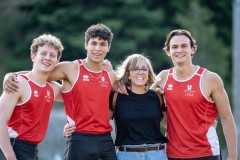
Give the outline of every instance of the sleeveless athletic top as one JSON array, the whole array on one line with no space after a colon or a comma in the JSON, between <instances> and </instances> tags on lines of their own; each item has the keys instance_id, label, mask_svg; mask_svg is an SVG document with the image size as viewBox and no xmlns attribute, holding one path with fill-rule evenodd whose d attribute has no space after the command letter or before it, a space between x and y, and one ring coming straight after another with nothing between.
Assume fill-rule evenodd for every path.
<instances>
[{"instance_id":1,"label":"sleeveless athletic top","mask_svg":"<svg viewBox=\"0 0 240 160\"><path fill-rule=\"evenodd\" d=\"M186 80L177 80L174 76L174 68L169 69L168 78L164 87L165 103L166 103L168 119L167 124L167 136L168 140L167 149L167 153L168 157L173 158L191 158L208 156L219 155L220 153L219 147L219 143L215 128L212 126L214 122L217 117L218 113L214 102L210 102L203 94L200 86L201 82L201 78L205 69L200 67L198 69L192 77Z\"/></svg>"},{"instance_id":2,"label":"sleeveless athletic top","mask_svg":"<svg viewBox=\"0 0 240 160\"><path fill-rule=\"evenodd\" d=\"M15 106L14 110L10 119L7 125L8 127L9 136L12 138L16 138L30 142L36 144L40 143L43 139L46 133L46 132L48 125L50 114L52 107L54 99L54 91L51 85L47 82L45 86L40 86L34 82L24 75L19 75L22 77L28 82L31 92L30 97L24 102Z\"/></svg>"},{"instance_id":3,"label":"sleeveless athletic top","mask_svg":"<svg viewBox=\"0 0 240 160\"><path fill-rule=\"evenodd\" d=\"M118 94L116 104L114 115L115 120L117 128L117 134L115 144L116 146L129 145L151 144L162 143L162 144L167 142L166 138L160 131L160 122L163 116L158 96L154 91L148 90L148 92L143 94L136 94L128 90L128 95ZM113 94L111 94L110 100L110 104L112 104Z\"/></svg>"},{"instance_id":4,"label":"sleeveless athletic top","mask_svg":"<svg viewBox=\"0 0 240 160\"><path fill-rule=\"evenodd\" d=\"M112 87L112 85L108 73L104 71L100 72L94 72L87 69L83 64L81 60L77 60L78 66L79 64L78 74L77 78L72 87L69 91L63 91L62 93L64 101L65 109L67 115L67 119L70 124L75 124L76 127L75 132L79 132L93 134L102 134L111 132L112 128L109 122L109 97Z\"/></svg>"}]
</instances>

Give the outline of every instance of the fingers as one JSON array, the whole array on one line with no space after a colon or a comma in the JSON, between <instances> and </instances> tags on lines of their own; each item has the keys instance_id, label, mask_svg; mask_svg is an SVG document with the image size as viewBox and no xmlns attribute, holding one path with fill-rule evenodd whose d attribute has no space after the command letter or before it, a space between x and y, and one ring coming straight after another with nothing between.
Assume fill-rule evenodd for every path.
<instances>
[{"instance_id":1,"label":"fingers","mask_svg":"<svg viewBox=\"0 0 240 160\"><path fill-rule=\"evenodd\" d=\"M75 130L76 129L75 125L67 123L64 127L64 134L63 132L64 136L66 136L67 137L72 135L72 134Z\"/></svg>"},{"instance_id":2,"label":"fingers","mask_svg":"<svg viewBox=\"0 0 240 160\"><path fill-rule=\"evenodd\" d=\"M164 94L164 90L160 87L156 88L154 88L155 92L159 92L160 94Z\"/></svg>"},{"instance_id":3,"label":"fingers","mask_svg":"<svg viewBox=\"0 0 240 160\"><path fill-rule=\"evenodd\" d=\"M111 66L103 65L103 70L107 72L109 72L113 69L112 68Z\"/></svg>"},{"instance_id":4,"label":"fingers","mask_svg":"<svg viewBox=\"0 0 240 160\"><path fill-rule=\"evenodd\" d=\"M110 61L107 59L106 58L103 62L103 64L110 66L112 66Z\"/></svg>"},{"instance_id":5,"label":"fingers","mask_svg":"<svg viewBox=\"0 0 240 160\"><path fill-rule=\"evenodd\" d=\"M18 84L18 80L16 75L12 75L10 76L4 80L3 84L3 88L6 93L12 93L17 92L19 88Z\"/></svg>"},{"instance_id":6,"label":"fingers","mask_svg":"<svg viewBox=\"0 0 240 160\"><path fill-rule=\"evenodd\" d=\"M107 59L106 58L103 62L102 66L104 71L108 72L112 70L112 66L110 61Z\"/></svg>"},{"instance_id":7,"label":"fingers","mask_svg":"<svg viewBox=\"0 0 240 160\"><path fill-rule=\"evenodd\" d=\"M123 94L128 95L128 93L125 85L124 84L120 84L122 85L119 85L116 91L119 93ZM127 88L130 89L130 87Z\"/></svg>"}]
</instances>

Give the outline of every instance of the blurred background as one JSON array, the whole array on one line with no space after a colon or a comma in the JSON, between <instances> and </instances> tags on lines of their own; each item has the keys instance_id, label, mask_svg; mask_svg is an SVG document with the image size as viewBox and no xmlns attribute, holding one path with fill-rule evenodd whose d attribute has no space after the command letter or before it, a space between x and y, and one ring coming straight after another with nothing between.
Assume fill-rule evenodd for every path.
<instances>
[{"instance_id":1,"label":"blurred background","mask_svg":"<svg viewBox=\"0 0 240 160\"><path fill-rule=\"evenodd\" d=\"M169 0L167 1L155 0L54 0L1 0L0 5L0 79L2 83L4 75L8 72L31 69L32 63L30 59L30 47L32 40L42 33L50 33L60 38L65 48L61 61L70 61L86 57L86 53L84 47L84 33L90 25L98 23L103 23L111 28L114 36L110 52L108 53L107 58L111 61L114 68L128 55L136 52L143 53L150 58L153 64L155 72L157 73L172 66L171 62L162 49L166 36L171 30L180 28L190 30L193 36L197 40L198 50L193 59L193 62L219 74L223 81L232 104L234 99L232 89L233 75L232 71L233 67L232 63L233 59L233 9L235 4L240 4L225 0L220 1L198 0L191 1L183 0ZM62 103L55 103L51 117L47 136L39 147L40 160L63 160L64 148L63 128L66 121ZM218 132L223 154L225 157L226 151L226 145L222 130L221 124L219 119ZM0 90L2 90L2 84L0 84Z\"/></svg>"}]
</instances>

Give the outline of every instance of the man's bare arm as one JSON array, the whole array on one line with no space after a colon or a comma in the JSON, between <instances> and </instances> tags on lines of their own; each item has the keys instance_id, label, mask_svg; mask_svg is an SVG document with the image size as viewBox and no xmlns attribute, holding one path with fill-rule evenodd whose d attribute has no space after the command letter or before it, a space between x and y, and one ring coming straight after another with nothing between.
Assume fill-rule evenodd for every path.
<instances>
[{"instance_id":1,"label":"man's bare arm","mask_svg":"<svg viewBox=\"0 0 240 160\"><path fill-rule=\"evenodd\" d=\"M213 73L207 76L208 80L207 83L209 88L211 88L211 94L212 98L215 103L222 122L223 130L226 139L228 150L228 159L235 160L237 160L238 153L237 148L237 134L236 127L233 116L231 110L229 100L222 81L220 77L217 75Z\"/></svg>"},{"instance_id":2,"label":"man's bare arm","mask_svg":"<svg viewBox=\"0 0 240 160\"><path fill-rule=\"evenodd\" d=\"M18 92L10 94L3 92L2 96L0 98L0 147L4 154L7 159L16 160L16 157L14 152L10 143L10 138L8 133L7 124L11 116L15 106L17 104L18 100L20 97L20 93Z\"/></svg>"}]
</instances>

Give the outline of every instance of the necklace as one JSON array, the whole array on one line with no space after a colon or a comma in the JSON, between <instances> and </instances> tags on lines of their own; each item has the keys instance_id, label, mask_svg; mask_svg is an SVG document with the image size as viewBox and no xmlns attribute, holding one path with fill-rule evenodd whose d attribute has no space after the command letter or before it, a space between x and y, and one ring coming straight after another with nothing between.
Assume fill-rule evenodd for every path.
<instances>
[{"instance_id":1,"label":"necklace","mask_svg":"<svg viewBox=\"0 0 240 160\"><path fill-rule=\"evenodd\" d=\"M89 70L87 67L86 62L86 60L83 60L84 64L84 65L90 76L94 79L98 79L102 76L103 70L101 69L100 75L96 76L93 76L93 75Z\"/></svg>"},{"instance_id":2,"label":"necklace","mask_svg":"<svg viewBox=\"0 0 240 160\"><path fill-rule=\"evenodd\" d=\"M103 70L102 69L99 76L93 76L91 72L89 71L88 70L87 68L87 70L90 76L95 79L99 79L102 75Z\"/></svg>"}]
</instances>

